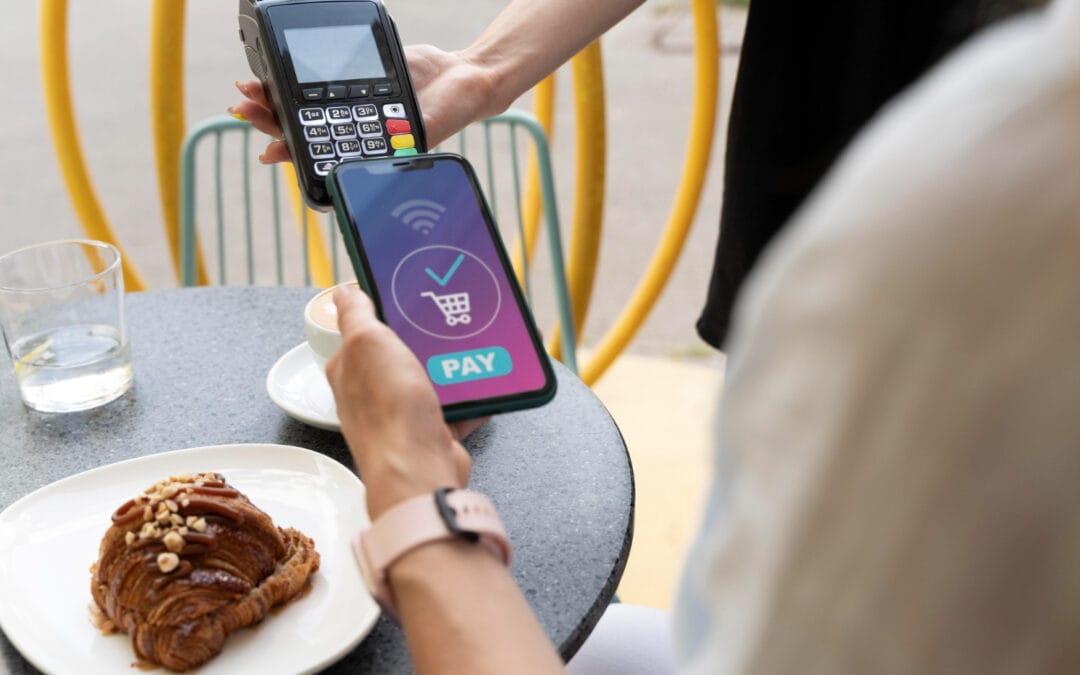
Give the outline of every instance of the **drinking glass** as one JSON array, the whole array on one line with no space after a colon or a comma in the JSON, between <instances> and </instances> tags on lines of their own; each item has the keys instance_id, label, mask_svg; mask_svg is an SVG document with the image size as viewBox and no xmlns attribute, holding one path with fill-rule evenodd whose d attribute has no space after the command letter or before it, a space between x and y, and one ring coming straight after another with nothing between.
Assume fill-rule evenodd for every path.
<instances>
[{"instance_id":1,"label":"drinking glass","mask_svg":"<svg viewBox=\"0 0 1080 675\"><path fill-rule=\"evenodd\" d=\"M12 363L21 398L28 407L43 412L68 412L86 410L112 401L128 390L132 381L132 368L124 315L124 294L120 252L111 244L90 240L64 240L33 245L0 256L0 331Z\"/></svg>"}]
</instances>

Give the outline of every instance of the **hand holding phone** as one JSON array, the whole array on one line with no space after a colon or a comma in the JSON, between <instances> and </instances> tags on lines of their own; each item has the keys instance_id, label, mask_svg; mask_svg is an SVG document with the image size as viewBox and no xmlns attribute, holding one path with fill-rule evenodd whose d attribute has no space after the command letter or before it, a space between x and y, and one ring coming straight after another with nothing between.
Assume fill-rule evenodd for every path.
<instances>
[{"instance_id":1,"label":"hand holding phone","mask_svg":"<svg viewBox=\"0 0 1080 675\"><path fill-rule=\"evenodd\" d=\"M354 284L346 284L334 290L339 323L345 343L328 362L326 373L338 404L338 415L358 469L369 487L367 492L369 512L373 519L387 507L405 499L446 486L463 487L469 482L470 458L443 419L438 401L420 365L399 338L375 316L372 303Z\"/></svg>"},{"instance_id":2,"label":"hand holding phone","mask_svg":"<svg viewBox=\"0 0 1080 675\"><path fill-rule=\"evenodd\" d=\"M425 367L448 420L535 406L549 401L557 389L554 374L494 223L470 164L453 154L345 162L335 168L328 185L358 279L374 302L379 317L395 331Z\"/></svg>"}]
</instances>

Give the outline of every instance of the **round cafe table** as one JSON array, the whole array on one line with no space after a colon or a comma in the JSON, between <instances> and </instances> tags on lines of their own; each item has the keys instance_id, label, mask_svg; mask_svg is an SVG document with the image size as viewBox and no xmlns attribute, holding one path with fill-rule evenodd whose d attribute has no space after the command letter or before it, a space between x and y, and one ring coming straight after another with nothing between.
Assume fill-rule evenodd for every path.
<instances>
[{"instance_id":1,"label":"round cafe table","mask_svg":"<svg viewBox=\"0 0 1080 675\"><path fill-rule=\"evenodd\" d=\"M214 287L128 294L126 306L135 376L133 388L118 400L90 412L49 415L30 411L20 403L9 361L0 363L0 502L0 510L39 487L89 469L148 454L187 447L241 443L271 443L306 447L354 467L341 434L317 429L290 418L268 398L265 383L267 372L280 356L303 341L302 309L316 289L276 287ZM626 563L632 536L634 489L632 469L621 434L602 404L581 381L557 362L558 393L552 402L540 408L495 417L466 442L473 460L471 486L494 499L515 549L511 571L551 640L566 660L576 652L612 598ZM401 629L381 617L369 636L325 673L412 673ZM37 672L0 633L0 670L16 673ZM64 635L56 635L57 649L63 649Z\"/></svg>"}]
</instances>

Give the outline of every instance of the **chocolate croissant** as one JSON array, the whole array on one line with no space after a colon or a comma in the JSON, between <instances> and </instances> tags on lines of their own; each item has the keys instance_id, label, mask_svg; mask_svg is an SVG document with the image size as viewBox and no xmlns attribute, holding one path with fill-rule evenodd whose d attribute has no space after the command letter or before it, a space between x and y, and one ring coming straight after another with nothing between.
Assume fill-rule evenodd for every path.
<instances>
[{"instance_id":1,"label":"chocolate croissant","mask_svg":"<svg viewBox=\"0 0 1080 675\"><path fill-rule=\"evenodd\" d=\"M134 651L140 659L176 671L192 670L220 652L229 633L260 622L271 609L301 594L321 562L312 540L294 529L282 529L238 491L227 484L219 473L175 476L158 483L120 507L112 516L112 525L103 537L97 562L91 567L93 607L103 631L119 630L131 636Z\"/></svg>"}]
</instances>

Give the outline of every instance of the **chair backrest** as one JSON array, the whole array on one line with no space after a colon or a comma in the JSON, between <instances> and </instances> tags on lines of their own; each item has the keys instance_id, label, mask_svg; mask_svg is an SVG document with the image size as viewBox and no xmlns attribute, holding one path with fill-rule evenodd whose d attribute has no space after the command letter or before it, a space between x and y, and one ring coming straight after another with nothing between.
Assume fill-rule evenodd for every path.
<instances>
[{"instance_id":1,"label":"chair backrest","mask_svg":"<svg viewBox=\"0 0 1080 675\"><path fill-rule=\"evenodd\" d=\"M209 119L193 127L184 140L181 157L181 284L187 286L203 284L282 285L329 286L353 275L333 214L319 214L301 205L290 165L263 166L256 160L265 139L246 122L223 116ZM540 324L549 315L560 324L558 348L551 348L570 370L577 371L575 336L548 143L544 131L529 113L513 110L470 127L442 148L469 157L481 179L483 189L505 241L513 241L514 259L526 296ZM523 149L532 159L548 247L540 256L548 258L548 265L529 265L528 242Z\"/></svg>"}]
</instances>

